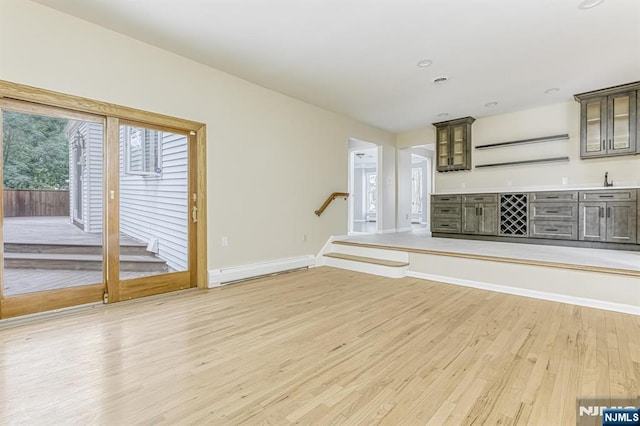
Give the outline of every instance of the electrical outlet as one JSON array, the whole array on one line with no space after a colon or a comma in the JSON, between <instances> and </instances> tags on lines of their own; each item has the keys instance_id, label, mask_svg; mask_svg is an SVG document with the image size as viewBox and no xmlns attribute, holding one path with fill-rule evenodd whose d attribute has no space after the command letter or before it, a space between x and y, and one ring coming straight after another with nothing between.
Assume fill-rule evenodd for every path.
<instances>
[{"instance_id":1,"label":"electrical outlet","mask_svg":"<svg viewBox=\"0 0 640 426\"><path fill-rule=\"evenodd\" d=\"M409 219L409 215L407 212L405 215L405 219L409 220L407 219Z\"/></svg>"},{"instance_id":2,"label":"electrical outlet","mask_svg":"<svg viewBox=\"0 0 640 426\"><path fill-rule=\"evenodd\" d=\"M562 177L562 185L567 185L568 183L568 177Z\"/></svg>"},{"instance_id":3,"label":"electrical outlet","mask_svg":"<svg viewBox=\"0 0 640 426\"><path fill-rule=\"evenodd\" d=\"M305 234L303 236L303 240L305 243L308 239L308 236L309 235Z\"/></svg>"},{"instance_id":4,"label":"electrical outlet","mask_svg":"<svg viewBox=\"0 0 640 426\"><path fill-rule=\"evenodd\" d=\"M227 247L229 245L228 240L228 236L227 238L226 236L221 238L221 246L223 247Z\"/></svg>"}]
</instances>

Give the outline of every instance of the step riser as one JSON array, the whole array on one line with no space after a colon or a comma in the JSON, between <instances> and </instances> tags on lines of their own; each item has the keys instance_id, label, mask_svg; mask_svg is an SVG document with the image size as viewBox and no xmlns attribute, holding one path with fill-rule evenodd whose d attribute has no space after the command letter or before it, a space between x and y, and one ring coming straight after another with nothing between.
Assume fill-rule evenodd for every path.
<instances>
[{"instance_id":1,"label":"step riser","mask_svg":"<svg viewBox=\"0 0 640 426\"><path fill-rule=\"evenodd\" d=\"M54 254L75 254L98 255L102 254L102 246L76 246L58 245L36 244L27 244L5 243L4 248L5 253L31 253ZM120 246L120 253L123 255L147 255L149 254L144 246Z\"/></svg>"},{"instance_id":2,"label":"step riser","mask_svg":"<svg viewBox=\"0 0 640 426\"><path fill-rule=\"evenodd\" d=\"M68 270L85 270L100 271L103 267L102 262L98 261L82 260L54 260L40 259L36 260L32 259L5 259L4 268L29 269ZM121 271L144 272L168 272L167 264L155 262L137 262L125 261L120 264Z\"/></svg>"},{"instance_id":3,"label":"step riser","mask_svg":"<svg viewBox=\"0 0 640 426\"><path fill-rule=\"evenodd\" d=\"M392 278L399 278L406 277L408 267L392 267L367 263L335 258L325 257L324 260L324 265L347 270Z\"/></svg>"},{"instance_id":4,"label":"step riser","mask_svg":"<svg viewBox=\"0 0 640 426\"><path fill-rule=\"evenodd\" d=\"M329 248L329 252L365 257L369 257L378 259L402 262L409 262L409 253L404 251L386 250L382 249L338 244L332 243Z\"/></svg>"}]
</instances>

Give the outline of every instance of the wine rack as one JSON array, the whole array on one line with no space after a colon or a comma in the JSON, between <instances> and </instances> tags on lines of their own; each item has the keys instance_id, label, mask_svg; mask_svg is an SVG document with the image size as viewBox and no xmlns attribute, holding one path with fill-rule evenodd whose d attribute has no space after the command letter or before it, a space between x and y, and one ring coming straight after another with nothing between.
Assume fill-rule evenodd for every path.
<instances>
[{"instance_id":1,"label":"wine rack","mask_svg":"<svg viewBox=\"0 0 640 426\"><path fill-rule=\"evenodd\" d=\"M528 237L528 223L527 219L528 213L528 194L520 193L516 194L500 194L500 209L499 214L500 220L499 235L503 236L520 237Z\"/></svg>"}]
</instances>

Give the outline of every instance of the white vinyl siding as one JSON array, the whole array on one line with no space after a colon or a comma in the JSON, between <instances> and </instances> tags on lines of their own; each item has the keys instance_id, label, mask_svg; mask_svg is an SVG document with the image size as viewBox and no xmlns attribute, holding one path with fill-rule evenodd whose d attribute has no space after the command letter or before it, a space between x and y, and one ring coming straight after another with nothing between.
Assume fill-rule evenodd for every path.
<instances>
[{"instance_id":1,"label":"white vinyl siding","mask_svg":"<svg viewBox=\"0 0 640 426\"><path fill-rule=\"evenodd\" d=\"M187 136L162 132L161 174L150 176L133 175L125 173L124 158L124 130L121 126L120 171L120 231L125 234L146 243L158 238L158 257L166 261L170 268L177 271L187 270L188 266L187 252L188 248L188 187Z\"/></svg>"}]
</instances>

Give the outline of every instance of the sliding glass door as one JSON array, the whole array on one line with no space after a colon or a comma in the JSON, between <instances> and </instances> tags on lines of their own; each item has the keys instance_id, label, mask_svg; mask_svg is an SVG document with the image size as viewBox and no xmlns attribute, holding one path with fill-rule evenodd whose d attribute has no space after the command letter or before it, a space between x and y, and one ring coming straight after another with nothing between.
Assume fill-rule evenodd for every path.
<instances>
[{"instance_id":1,"label":"sliding glass door","mask_svg":"<svg viewBox=\"0 0 640 426\"><path fill-rule=\"evenodd\" d=\"M0 251L0 318L15 316L94 302L114 302L196 286L196 224L198 219L195 163L194 159L196 138L191 132L105 117L23 102L3 99L0 103L2 163L0 169L3 185L0 220L2 247Z\"/></svg>"},{"instance_id":2,"label":"sliding glass door","mask_svg":"<svg viewBox=\"0 0 640 426\"><path fill-rule=\"evenodd\" d=\"M195 257L193 252L194 245L190 243L197 215L195 192L189 175L191 146L195 139L187 132L121 120L118 124L117 205L113 206L112 213L118 215L119 296L121 300L191 287L195 285L190 264ZM114 177L116 169L111 169Z\"/></svg>"},{"instance_id":3,"label":"sliding glass door","mask_svg":"<svg viewBox=\"0 0 640 426\"><path fill-rule=\"evenodd\" d=\"M101 301L105 290L103 206L104 119L100 117L12 101L2 101L2 169L3 192L2 203L2 274L0 290L1 317L20 315L73 305Z\"/></svg>"}]
</instances>

